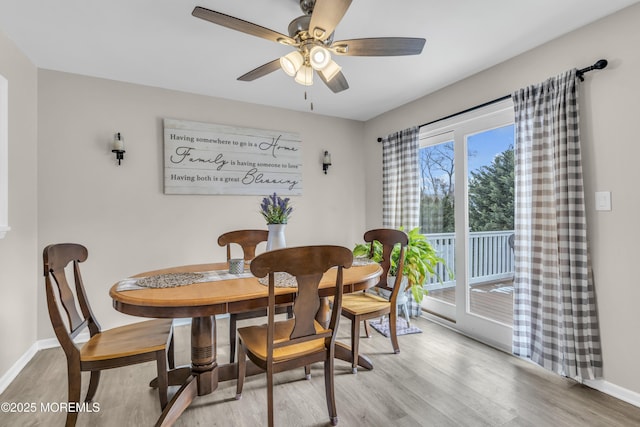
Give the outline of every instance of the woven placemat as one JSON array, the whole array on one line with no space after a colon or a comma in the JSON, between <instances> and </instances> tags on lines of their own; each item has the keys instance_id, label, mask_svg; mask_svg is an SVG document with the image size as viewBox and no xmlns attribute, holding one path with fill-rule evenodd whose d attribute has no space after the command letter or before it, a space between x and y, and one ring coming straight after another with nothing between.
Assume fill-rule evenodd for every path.
<instances>
[{"instance_id":1,"label":"woven placemat","mask_svg":"<svg viewBox=\"0 0 640 427\"><path fill-rule=\"evenodd\" d=\"M118 282L117 291L136 290L152 288L168 288L193 284L204 282L212 282L219 281L242 278L249 278L254 276L249 272L245 272L238 274L232 274L225 270L216 270L212 271L179 273L169 273L152 276L128 278Z\"/></svg>"},{"instance_id":2,"label":"woven placemat","mask_svg":"<svg viewBox=\"0 0 640 427\"><path fill-rule=\"evenodd\" d=\"M203 280L205 275L201 273L167 273L148 277L140 278L135 284L142 287L151 288L165 288L182 286L196 283Z\"/></svg>"},{"instance_id":3,"label":"woven placemat","mask_svg":"<svg viewBox=\"0 0 640 427\"><path fill-rule=\"evenodd\" d=\"M274 272L274 287L296 287L298 286L296 278L290 274L285 272ZM269 282L269 275L266 276L257 280L263 285L268 286Z\"/></svg>"}]
</instances>

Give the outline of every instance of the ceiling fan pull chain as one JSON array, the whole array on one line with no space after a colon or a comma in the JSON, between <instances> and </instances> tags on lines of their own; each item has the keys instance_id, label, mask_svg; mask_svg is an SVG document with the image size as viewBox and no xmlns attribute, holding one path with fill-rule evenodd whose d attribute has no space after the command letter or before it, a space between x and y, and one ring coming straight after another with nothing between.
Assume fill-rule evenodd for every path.
<instances>
[{"instance_id":1,"label":"ceiling fan pull chain","mask_svg":"<svg viewBox=\"0 0 640 427\"><path fill-rule=\"evenodd\" d=\"M314 110L313 105L313 101L311 100L311 96L308 97L307 92L305 89L304 93L304 97L305 101L309 99L310 101L310 110L312 111Z\"/></svg>"}]
</instances>

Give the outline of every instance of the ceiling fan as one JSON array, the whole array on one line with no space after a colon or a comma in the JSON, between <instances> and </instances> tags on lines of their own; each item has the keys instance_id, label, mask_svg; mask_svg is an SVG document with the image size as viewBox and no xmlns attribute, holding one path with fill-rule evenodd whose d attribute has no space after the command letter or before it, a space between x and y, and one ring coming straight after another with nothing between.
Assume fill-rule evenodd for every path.
<instances>
[{"instance_id":1,"label":"ceiling fan","mask_svg":"<svg viewBox=\"0 0 640 427\"><path fill-rule=\"evenodd\" d=\"M300 0L300 7L305 14L291 21L288 27L288 36L250 22L198 6L194 8L192 15L207 21L251 35L259 37L296 48L295 50L284 56L267 63L239 77L239 81L252 81L281 68L297 82L307 86L313 83L314 69L325 84L335 93L341 92L349 87L339 65L331 58L331 54L351 56L391 56L416 55L421 53L426 41L422 38L389 37L353 39L349 40L333 41L334 30L345 14L353 0Z\"/></svg>"}]
</instances>

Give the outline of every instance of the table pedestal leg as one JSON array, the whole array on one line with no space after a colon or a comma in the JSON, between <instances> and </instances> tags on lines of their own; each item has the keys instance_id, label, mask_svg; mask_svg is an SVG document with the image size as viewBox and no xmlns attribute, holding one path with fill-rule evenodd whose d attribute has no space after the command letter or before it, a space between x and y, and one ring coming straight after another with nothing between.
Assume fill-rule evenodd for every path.
<instances>
[{"instance_id":1,"label":"table pedestal leg","mask_svg":"<svg viewBox=\"0 0 640 427\"><path fill-rule=\"evenodd\" d=\"M334 358L342 360L351 363L353 358L351 348L343 343L336 342L334 352ZM370 359L366 355L359 354L357 364L359 366L368 370L373 370L373 365Z\"/></svg>"},{"instance_id":2,"label":"table pedestal leg","mask_svg":"<svg viewBox=\"0 0 640 427\"><path fill-rule=\"evenodd\" d=\"M326 328L329 326L331 314L331 310L329 301L329 297L320 297L320 307L316 315L316 321L322 325L322 327Z\"/></svg>"},{"instance_id":3,"label":"table pedestal leg","mask_svg":"<svg viewBox=\"0 0 640 427\"><path fill-rule=\"evenodd\" d=\"M320 297L320 307L315 318L323 327L327 328L330 322L331 310L328 297ZM336 341L335 346L335 351L334 355L336 359L343 360L350 363L352 362L352 353L350 347ZM369 370L373 369L373 365L371 361L368 357L358 354L358 365Z\"/></svg>"},{"instance_id":4,"label":"table pedestal leg","mask_svg":"<svg viewBox=\"0 0 640 427\"><path fill-rule=\"evenodd\" d=\"M168 371L168 385L170 386L183 385L191 374L191 366L180 366L172 369ZM153 388L158 388L158 380L156 376L148 385Z\"/></svg>"},{"instance_id":5,"label":"table pedestal leg","mask_svg":"<svg viewBox=\"0 0 640 427\"><path fill-rule=\"evenodd\" d=\"M191 328L191 346L192 374L198 377L198 395L204 395L209 394L218 387L218 374L216 358L216 345L215 341L216 333L215 317L211 316L205 317L193 318Z\"/></svg>"},{"instance_id":6,"label":"table pedestal leg","mask_svg":"<svg viewBox=\"0 0 640 427\"><path fill-rule=\"evenodd\" d=\"M191 329L191 353L192 363L190 373L186 380L164 409L155 426L171 426L180 415L191 403L196 395L205 395L210 393L218 387L218 366L216 360L216 352L215 331L216 325L214 316L192 318ZM184 368L177 368L173 376L174 381L185 374ZM170 380L170 384L175 383Z\"/></svg>"}]
</instances>

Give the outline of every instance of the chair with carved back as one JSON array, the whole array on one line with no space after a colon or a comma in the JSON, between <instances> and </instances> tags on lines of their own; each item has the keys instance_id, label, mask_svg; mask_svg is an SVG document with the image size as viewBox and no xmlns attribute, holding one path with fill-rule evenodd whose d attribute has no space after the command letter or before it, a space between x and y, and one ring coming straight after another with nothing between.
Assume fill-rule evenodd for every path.
<instances>
[{"instance_id":1,"label":"chair with carved back","mask_svg":"<svg viewBox=\"0 0 640 427\"><path fill-rule=\"evenodd\" d=\"M273 375L279 372L307 366L317 362L324 362L325 393L331 425L338 423L334 391L334 354L336 334L339 322L343 288L343 268L350 268L354 256L349 249L338 246L304 246L270 251L256 257L251 264L251 271L257 277L268 277L268 313L266 325L242 327L238 329L237 400L241 397L246 370L246 360L247 356L256 366L266 371L267 379L268 423L270 427L274 425L273 394ZM297 295L293 304L293 318L279 321L275 321L276 295L276 284L284 273L295 277L297 285ZM334 286L334 305L329 324L326 329L315 319L320 306L319 286L325 272L333 267L337 267Z\"/></svg>"},{"instance_id":2,"label":"chair with carved back","mask_svg":"<svg viewBox=\"0 0 640 427\"><path fill-rule=\"evenodd\" d=\"M394 353L400 353L396 330L397 320L397 302L400 291L407 291L401 285L403 275L402 271L404 266L404 255L408 240L407 234L403 231L391 229L376 229L367 231L364 235L364 241L370 243L369 257L373 257L374 247L374 241L382 243L382 258L380 262L383 272L379 281L373 289L388 291L390 295L388 300L370 292L360 292L344 295L342 306L342 315L350 319L351 325L352 372L357 374L357 363L359 350L360 322L365 321L365 328L368 328L367 320L388 315L389 319L389 325L390 337ZM391 267L391 253L396 245L400 245L399 259L396 278L394 283L390 284L387 276Z\"/></svg>"},{"instance_id":3,"label":"chair with carved back","mask_svg":"<svg viewBox=\"0 0 640 427\"><path fill-rule=\"evenodd\" d=\"M79 404L81 395L81 372L91 371L85 402L91 402L97 390L101 370L127 366L145 362L155 361L157 366L157 381L161 409L167 405L167 388L168 382L167 359L170 367L174 367L172 320L152 320L102 331L90 307L78 265L88 259L88 251L83 245L70 243L48 245L43 252L44 271L48 311L54 331L66 356L68 377L68 401ZM74 342L74 338L88 327L90 338L84 345L80 346ZM74 426L77 420L78 412L68 411L65 426ZM73 288L67 279L66 272L67 267L73 271Z\"/></svg>"},{"instance_id":4,"label":"chair with carved back","mask_svg":"<svg viewBox=\"0 0 640 427\"><path fill-rule=\"evenodd\" d=\"M268 240L268 230L251 230L236 230L224 233L218 237L218 244L221 246L226 246L227 263L231 258L232 251L230 247L234 244L239 245L242 250L245 263L249 262L255 258L256 249L259 244ZM234 363L236 350L236 337L237 321L259 317L263 317L267 314L266 309L263 308L241 312L230 313L229 320L230 363ZM277 314L287 313L290 318L292 315L290 303L276 307Z\"/></svg>"}]
</instances>

